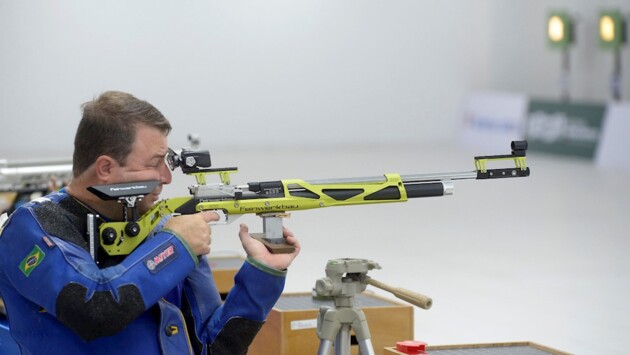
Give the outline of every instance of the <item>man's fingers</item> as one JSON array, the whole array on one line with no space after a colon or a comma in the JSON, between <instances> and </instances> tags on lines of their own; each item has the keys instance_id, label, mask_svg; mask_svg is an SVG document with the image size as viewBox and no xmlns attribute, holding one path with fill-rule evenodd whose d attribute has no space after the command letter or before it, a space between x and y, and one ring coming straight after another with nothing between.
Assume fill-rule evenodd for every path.
<instances>
[{"instance_id":1,"label":"man's fingers","mask_svg":"<svg viewBox=\"0 0 630 355\"><path fill-rule=\"evenodd\" d=\"M248 236L248 226L245 224L240 224L239 235L239 236L241 239L241 241L244 237Z\"/></svg>"},{"instance_id":2,"label":"man's fingers","mask_svg":"<svg viewBox=\"0 0 630 355\"><path fill-rule=\"evenodd\" d=\"M220 220L220 218L219 214L213 211L203 211L199 213L203 218L206 223L207 223Z\"/></svg>"},{"instance_id":3,"label":"man's fingers","mask_svg":"<svg viewBox=\"0 0 630 355\"><path fill-rule=\"evenodd\" d=\"M294 236L293 232L288 229L289 228L283 227L283 235L285 238L290 237L294 237Z\"/></svg>"}]
</instances>

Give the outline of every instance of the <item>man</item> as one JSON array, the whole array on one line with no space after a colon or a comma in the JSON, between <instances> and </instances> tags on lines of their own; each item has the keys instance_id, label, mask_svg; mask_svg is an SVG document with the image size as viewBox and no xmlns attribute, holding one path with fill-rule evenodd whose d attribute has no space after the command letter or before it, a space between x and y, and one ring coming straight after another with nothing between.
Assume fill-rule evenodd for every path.
<instances>
[{"instance_id":1,"label":"man","mask_svg":"<svg viewBox=\"0 0 630 355\"><path fill-rule=\"evenodd\" d=\"M191 353L244 354L283 289L286 270L301 249L291 231L283 230L287 242L295 246L295 252L288 254L272 254L259 242L251 238L245 225L241 225L239 236L248 258L235 277L235 285L223 304L213 282L206 256L210 251L211 232L207 222L219 220L215 213L209 212L167 218L153 235L127 256L111 257L102 251L96 261L91 258L86 239L86 216L90 213L99 215L103 221L122 221L122 206L115 201L103 201L87 190L89 186L126 182L156 180L161 183L139 203L139 214L145 213L158 199L163 185L170 183L172 177L164 159L168 150L167 136L172 126L153 105L122 92L105 92L94 100L83 105L83 116L76 133L73 160L73 179L65 189L24 205L11 215L0 235L0 292L4 300L12 334L24 354L186 354ZM166 255L158 265L147 266L147 261L160 254Z\"/></svg>"}]
</instances>

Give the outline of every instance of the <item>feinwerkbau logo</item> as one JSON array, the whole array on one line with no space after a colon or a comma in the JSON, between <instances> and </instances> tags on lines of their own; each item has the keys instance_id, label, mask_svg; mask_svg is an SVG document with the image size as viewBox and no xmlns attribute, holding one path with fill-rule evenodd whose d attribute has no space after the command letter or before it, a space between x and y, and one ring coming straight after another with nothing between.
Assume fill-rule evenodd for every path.
<instances>
[{"instance_id":1,"label":"feinwerkbau logo","mask_svg":"<svg viewBox=\"0 0 630 355\"><path fill-rule=\"evenodd\" d=\"M41 263L45 256L45 254L36 244L34 248L31 252L25 259L21 262L19 267L22 272L28 277L33 270Z\"/></svg>"},{"instance_id":2,"label":"feinwerkbau logo","mask_svg":"<svg viewBox=\"0 0 630 355\"><path fill-rule=\"evenodd\" d=\"M133 186L117 187L110 187L110 191L125 191L130 190L147 189L147 185L131 185Z\"/></svg>"}]
</instances>

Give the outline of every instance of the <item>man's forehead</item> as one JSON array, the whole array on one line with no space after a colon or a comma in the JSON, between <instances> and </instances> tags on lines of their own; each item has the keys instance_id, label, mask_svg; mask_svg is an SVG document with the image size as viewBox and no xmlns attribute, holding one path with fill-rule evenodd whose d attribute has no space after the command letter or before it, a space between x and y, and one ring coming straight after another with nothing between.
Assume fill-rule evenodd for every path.
<instances>
[{"instance_id":1,"label":"man's forehead","mask_svg":"<svg viewBox=\"0 0 630 355\"><path fill-rule=\"evenodd\" d=\"M167 135L159 129L145 125L139 125L136 132L136 135L132 150L143 155L153 157L163 157L167 154L168 150Z\"/></svg>"}]
</instances>

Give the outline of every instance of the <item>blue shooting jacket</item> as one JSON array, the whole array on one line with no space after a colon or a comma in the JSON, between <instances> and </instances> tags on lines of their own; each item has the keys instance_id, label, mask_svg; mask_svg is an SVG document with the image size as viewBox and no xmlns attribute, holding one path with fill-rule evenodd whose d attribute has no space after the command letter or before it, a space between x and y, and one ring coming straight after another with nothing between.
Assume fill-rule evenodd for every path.
<instances>
[{"instance_id":1,"label":"blue shooting jacket","mask_svg":"<svg viewBox=\"0 0 630 355\"><path fill-rule=\"evenodd\" d=\"M248 258L235 277L235 285L223 303L216 288L207 259L193 255L185 241L171 231L159 230L128 255L114 262L107 260L99 265L91 258L86 241L86 215L91 211L62 190L28 203L16 210L5 224L0 236L0 293L5 303L11 334L24 354L244 354L283 290L286 272L270 269Z\"/></svg>"}]
</instances>

